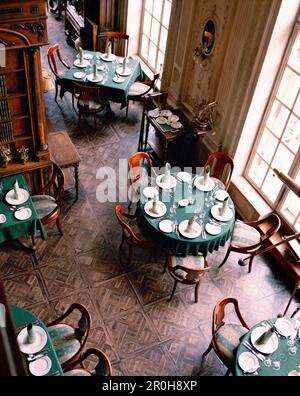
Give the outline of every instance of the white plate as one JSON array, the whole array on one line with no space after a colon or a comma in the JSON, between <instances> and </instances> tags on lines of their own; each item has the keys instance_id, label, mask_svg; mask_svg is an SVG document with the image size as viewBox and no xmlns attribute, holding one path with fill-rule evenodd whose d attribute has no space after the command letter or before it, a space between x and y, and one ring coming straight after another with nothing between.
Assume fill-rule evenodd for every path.
<instances>
[{"instance_id":1,"label":"white plate","mask_svg":"<svg viewBox=\"0 0 300 396\"><path fill-rule=\"evenodd\" d=\"M173 232L173 222L171 220L165 219L166 220L162 220L159 224L159 228L162 232L169 233Z\"/></svg>"},{"instance_id":2,"label":"white plate","mask_svg":"<svg viewBox=\"0 0 300 396\"><path fill-rule=\"evenodd\" d=\"M97 65L97 70L104 71L105 71L105 66L107 65Z\"/></svg>"},{"instance_id":3,"label":"white plate","mask_svg":"<svg viewBox=\"0 0 300 396\"><path fill-rule=\"evenodd\" d=\"M178 229L181 235L182 235L187 238L194 239L192 238L197 238L201 233L201 226L197 223L195 221L194 225L195 231L189 232L186 231L188 226L188 221L190 220L184 220L179 224Z\"/></svg>"},{"instance_id":4,"label":"white plate","mask_svg":"<svg viewBox=\"0 0 300 396\"><path fill-rule=\"evenodd\" d=\"M127 76L131 75L132 73L132 69L131 69L127 67L126 67L124 72L122 67L121 67L117 69L116 72L118 75L126 77Z\"/></svg>"},{"instance_id":5,"label":"white plate","mask_svg":"<svg viewBox=\"0 0 300 396\"><path fill-rule=\"evenodd\" d=\"M162 116L165 117L171 117L172 116L172 112L169 110L162 110L161 113Z\"/></svg>"},{"instance_id":6,"label":"white plate","mask_svg":"<svg viewBox=\"0 0 300 396\"><path fill-rule=\"evenodd\" d=\"M96 82L101 82L103 80L103 76L101 75L97 75L95 80L94 77L93 73L89 75L86 76L88 77L86 77L88 81L98 83Z\"/></svg>"},{"instance_id":7,"label":"white plate","mask_svg":"<svg viewBox=\"0 0 300 396\"><path fill-rule=\"evenodd\" d=\"M256 371L260 366L258 359L253 353L249 352L243 352L239 355L238 359L238 363L241 369L245 372L251 373Z\"/></svg>"},{"instance_id":8,"label":"white plate","mask_svg":"<svg viewBox=\"0 0 300 396\"><path fill-rule=\"evenodd\" d=\"M113 81L117 83L123 83L125 80L125 78L121 78L117 76L114 76Z\"/></svg>"},{"instance_id":9,"label":"white plate","mask_svg":"<svg viewBox=\"0 0 300 396\"><path fill-rule=\"evenodd\" d=\"M175 177L171 175L170 176L169 183L167 184L162 182L162 178L164 177L164 174L160 175L156 178L156 184L163 189L168 189L175 188L177 184L177 181Z\"/></svg>"},{"instance_id":10,"label":"white plate","mask_svg":"<svg viewBox=\"0 0 300 396\"><path fill-rule=\"evenodd\" d=\"M192 179L192 175L186 172L178 172L177 177L180 180L184 182L188 182Z\"/></svg>"},{"instance_id":11,"label":"white plate","mask_svg":"<svg viewBox=\"0 0 300 396\"><path fill-rule=\"evenodd\" d=\"M148 116L155 118L159 116L160 116L160 111L157 107L157 109L151 110L148 112Z\"/></svg>"},{"instance_id":12,"label":"white plate","mask_svg":"<svg viewBox=\"0 0 300 396\"><path fill-rule=\"evenodd\" d=\"M176 115L172 115L168 117L170 118L168 119L170 123L174 123L178 121L179 121L179 117Z\"/></svg>"},{"instance_id":13,"label":"white plate","mask_svg":"<svg viewBox=\"0 0 300 396\"><path fill-rule=\"evenodd\" d=\"M263 326L262 326L255 328L251 333L251 337L250 335L252 345L260 352L267 354L273 353L273 352L277 350L279 343L279 341L277 336L274 332L273 334L268 340L265 344L257 344L256 341L262 334L266 332L267 328Z\"/></svg>"},{"instance_id":14,"label":"white plate","mask_svg":"<svg viewBox=\"0 0 300 396\"><path fill-rule=\"evenodd\" d=\"M220 201L224 201L229 195L227 191L220 189L221 190L217 190L214 195L216 199Z\"/></svg>"},{"instance_id":15,"label":"white plate","mask_svg":"<svg viewBox=\"0 0 300 396\"><path fill-rule=\"evenodd\" d=\"M233 215L233 213L232 209L227 206L225 213L222 215L220 215L220 209L221 209L223 204L216 204L218 205L214 205L211 209L211 213L213 217L217 220L221 221L226 222L232 219Z\"/></svg>"},{"instance_id":16,"label":"white plate","mask_svg":"<svg viewBox=\"0 0 300 396\"><path fill-rule=\"evenodd\" d=\"M184 207L185 207L189 205L189 200L187 199L183 199L178 202L179 206Z\"/></svg>"},{"instance_id":17,"label":"white plate","mask_svg":"<svg viewBox=\"0 0 300 396\"><path fill-rule=\"evenodd\" d=\"M207 192L213 190L214 186L215 186L215 182L210 178L208 180L206 185L203 184L204 178L203 176L200 176L195 179L194 184L195 186L198 190Z\"/></svg>"},{"instance_id":18,"label":"white plate","mask_svg":"<svg viewBox=\"0 0 300 396\"><path fill-rule=\"evenodd\" d=\"M102 60L109 62L114 61L116 59L116 55L112 54L111 53L110 57L107 57L107 54L102 54L101 57Z\"/></svg>"},{"instance_id":19,"label":"white plate","mask_svg":"<svg viewBox=\"0 0 300 396\"><path fill-rule=\"evenodd\" d=\"M183 125L179 122L172 122L171 121L170 126L175 129L179 129L183 127Z\"/></svg>"},{"instance_id":20,"label":"white plate","mask_svg":"<svg viewBox=\"0 0 300 396\"><path fill-rule=\"evenodd\" d=\"M94 58L93 54L85 53L83 55L83 59L88 60L90 60Z\"/></svg>"},{"instance_id":21,"label":"white plate","mask_svg":"<svg viewBox=\"0 0 300 396\"><path fill-rule=\"evenodd\" d=\"M163 125L167 124L167 119L164 117L161 116L156 119L156 120L158 124Z\"/></svg>"},{"instance_id":22,"label":"white plate","mask_svg":"<svg viewBox=\"0 0 300 396\"><path fill-rule=\"evenodd\" d=\"M15 194L14 189L10 190L6 195L5 198L7 202L8 203L12 205L19 205L24 203L28 200L29 196L29 192L26 190L22 188L20 188L19 191L19 199L15 199Z\"/></svg>"},{"instance_id":23,"label":"white plate","mask_svg":"<svg viewBox=\"0 0 300 396\"><path fill-rule=\"evenodd\" d=\"M29 363L29 370L33 376L43 376L49 372L52 366L52 362L50 358L48 356L44 356L40 358L39 358L34 361Z\"/></svg>"},{"instance_id":24,"label":"white plate","mask_svg":"<svg viewBox=\"0 0 300 396\"><path fill-rule=\"evenodd\" d=\"M83 72L75 72L73 75L74 78L81 79L85 77L87 75Z\"/></svg>"},{"instance_id":25,"label":"white plate","mask_svg":"<svg viewBox=\"0 0 300 396\"><path fill-rule=\"evenodd\" d=\"M221 233L221 226L212 224L211 223L207 223L205 227L205 229L209 234L213 235L217 235Z\"/></svg>"},{"instance_id":26,"label":"white plate","mask_svg":"<svg viewBox=\"0 0 300 396\"><path fill-rule=\"evenodd\" d=\"M42 327L34 325L32 328L33 332L34 332L35 338L34 342L29 344L27 342L27 328L22 329L20 333L18 334L17 339L21 352L25 353L26 354L33 354L38 352L42 350L46 344L47 342L47 335L45 331Z\"/></svg>"},{"instance_id":27,"label":"white plate","mask_svg":"<svg viewBox=\"0 0 300 396\"><path fill-rule=\"evenodd\" d=\"M30 218L32 214L32 212L30 208L25 208L17 210L14 213L14 217L18 220L26 220Z\"/></svg>"},{"instance_id":28,"label":"white plate","mask_svg":"<svg viewBox=\"0 0 300 396\"><path fill-rule=\"evenodd\" d=\"M0 224L2 224L6 222L6 216L4 214L0 214Z\"/></svg>"},{"instance_id":29,"label":"white plate","mask_svg":"<svg viewBox=\"0 0 300 396\"><path fill-rule=\"evenodd\" d=\"M167 209L165 204L163 202L159 201L157 202L158 210L159 213L154 213L152 209L153 207L153 200L150 201L149 201L144 205L144 209L147 214L151 217L157 218L162 216L166 213Z\"/></svg>"},{"instance_id":30,"label":"white plate","mask_svg":"<svg viewBox=\"0 0 300 396\"><path fill-rule=\"evenodd\" d=\"M283 336L288 337L293 334L294 330L294 328L293 323L289 320L285 318L278 318L275 323L275 326L278 332Z\"/></svg>"},{"instance_id":31,"label":"white plate","mask_svg":"<svg viewBox=\"0 0 300 396\"><path fill-rule=\"evenodd\" d=\"M87 60L85 60L84 58L82 63L80 63L80 59L76 59L74 62L74 66L76 66L78 68L84 68L88 66L89 64L90 66L90 62Z\"/></svg>"},{"instance_id":32,"label":"white plate","mask_svg":"<svg viewBox=\"0 0 300 396\"><path fill-rule=\"evenodd\" d=\"M157 194L158 194L158 190L156 188L152 187L145 187L143 190L143 194L146 198L153 199L154 195Z\"/></svg>"}]
</instances>

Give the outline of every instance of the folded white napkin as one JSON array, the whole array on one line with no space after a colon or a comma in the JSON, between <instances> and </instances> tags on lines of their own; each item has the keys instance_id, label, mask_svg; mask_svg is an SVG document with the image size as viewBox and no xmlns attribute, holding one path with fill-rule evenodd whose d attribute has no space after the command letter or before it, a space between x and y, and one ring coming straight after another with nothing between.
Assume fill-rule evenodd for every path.
<instances>
[{"instance_id":1,"label":"folded white napkin","mask_svg":"<svg viewBox=\"0 0 300 396\"><path fill-rule=\"evenodd\" d=\"M125 73L126 69L127 58L125 57L123 61L123 65L122 72Z\"/></svg>"},{"instance_id":2,"label":"folded white napkin","mask_svg":"<svg viewBox=\"0 0 300 396\"><path fill-rule=\"evenodd\" d=\"M274 332L274 328L272 327L270 328L266 331L256 340L256 344L263 345L261 344L266 344L273 334Z\"/></svg>"},{"instance_id":3,"label":"folded white napkin","mask_svg":"<svg viewBox=\"0 0 300 396\"><path fill-rule=\"evenodd\" d=\"M97 77L97 65L95 64L93 64L93 78L96 79Z\"/></svg>"},{"instance_id":4,"label":"folded white napkin","mask_svg":"<svg viewBox=\"0 0 300 396\"><path fill-rule=\"evenodd\" d=\"M111 42L109 41L107 49L107 53L106 57L109 58L111 57L112 50L111 49Z\"/></svg>"},{"instance_id":5,"label":"folded white napkin","mask_svg":"<svg viewBox=\"0 0 300 396\"><path fill-rule=\"evenodd\" d=\"M210 166L207 166L204 170L204 175L203 182L206 187L207 185L209 180L210 174Z\"/></svg>"},{"instance_id":6,"label":"folded white napkin","mask_svg":"<svg viewBox=\"0 0 300 396\"><path fill-rule=\"evenodd\" d=\"M154 194L153 201L152 209L153 213L158 214L159 214L159 209L158 202L159 202L158 198L158 194Z\"/></svg>"},{"instance_id":7,"label":"folded white napkin","mask_svg":"<svg viewBox=\"0 0 300 396\"><path fill-rule=\"evenodd\" d=\"M30 344L34 343L35 341L35 335L33 330L33 326L31 322L30 324L27 325L27 343Z\"/></svg>"},{"instance_id":8,"label":"folded white napkin","mask_svg":"<svg viewBox=\"0 0 300 396\"><path fill-rule=\"evenodd\" d=\"M162 182L166 184L169 184L170 180L170 175L171 167L169 163L166 163L165 168L165 173L162 179Z\"/></svg>"},{"instance_id":9,"label":"folded white napkin","mask_svg":"<svg viewBox=\"0 0 300 396\"><path fill-rule=\"evenodd\" d=\"M226 197L223 202L221 207L219 209L220 215L223 216L226 212L228 205L228 198L230 197Z\"/></svg>"},{"instance_id":10,"label":"folded white napkin","mask_svg":"<svg viewBox=\"0 0 300 396\"><path fill-rule=\"evenodd\" d=\"M79 56L80 64L84 63L83 62L83 51L81 47L79 47Z\"/></svg>"},{"instance_id":11,"label":"folded white napkin","mask_svg":"<svg viewBox=\"0 0 300 396\"><path fill-rule=\"evenodd\" d=\"M194 215L191 219L189 219L187 227L186 232L190 233L195 232L195 226L194 226L196 219Z\"/></svg>"},{"instance_id":12,"label":"folded white napkin","mask_svg":"<svg viewBox=\"0 0 300 396\"><path fill-rule=\"evenodd\" d=\"M18 200L20 195L20 191L17 179L14 184L14 189L15 199Z\"/></svg>"}]
</instances>

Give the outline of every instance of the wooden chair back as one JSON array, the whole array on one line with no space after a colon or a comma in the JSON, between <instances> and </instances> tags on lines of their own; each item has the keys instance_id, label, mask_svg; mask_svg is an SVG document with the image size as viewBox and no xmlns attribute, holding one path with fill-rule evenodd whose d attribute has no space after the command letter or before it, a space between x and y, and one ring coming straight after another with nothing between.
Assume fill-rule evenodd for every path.
<instances>
[{"instance_id":1,"label":"wooden chair back","mask_svg":"<svg viewBox=\"0 0 300 396\"><path fill-rule=\"evenodd\" d=\"M58 79L60 79L61 78L59 74L57 63L57 58L63 66L67 68L69 68L69 66L63 59L61 55L60 49L60 45L57 43L56 43L47 50L47 57L50 69L56 77Z\"/></svg>"},{"instance_id":2,"label":"wooden chair back","mask_svg":"<svg viewBox=\"0 0 300 396\"><path fill-rule=\"evenodd\" d=\"M177 265L173 267L171 263L171 256L169 256L168 259L168 269L172 277L177 281L184 284L193 284L197 283L207 274L210 269L208 265L206 258L205 260L204 267L202 268L197 269L191 268L187 266L181 265ZM193 275L199 275L190 279L184 279L176 274L176 270L181 270Z\"/></svg>"},{"instance_id":3,"label":"wooden chair back","mask_svg":"<svg viewBox=\"0 0 300 396\"><path fill-rule=\"evenodd\" d=\"M145 241L141 240L134 232L130 226L126 221L125 219L129 220L129 221L134 219L137 217L134 215L132 215L125 212L121 205L117 205L115 209L115 213L118 221L122 228L123 236L126 241L130 243L131 243L133 237L134 243L141 245L145 245Z\"/></svg>"},{"instance_id":4,"label":"wooden chair back","mask_svg":"<svg viewBox=\"0 0 300 396\"><path fill-rule=\"evenodd\" d=\"M76 99L82 103L85 110L88 111L92 112L92 110L89 105L90 101L94 101L100 104L101 105L101 109L105 107L106 102L104 101L102 91L100 87L90 86L83 84L78 83L73 81L72 83L72 87L73 95Z\"/></svg>"},{"instance_id":5,"label":"wooden chair back","mask_svg":"<svg viewBox=\"0 0 300 396\"><path fill-rule=\"evenodd\" d=\"M152 167L152 161L148 153L144 152L135 152L128 160L128 164L129 176L130 184L132 184L136 182L141 176L141 174L143 167L140 163L144 160L146 161L149 173L150 174Z\"/></svg>"},{"instance_id":6,"label":"wooden chair back","mask_svg":"<svg viewBox=\"0 0 300 396\"><path fill-rule=\"evenodd\" d=\"M82 355L80 359L80 363L84 366L84 361L88 359L92 355L96 356L96 357L98 361L92 373L92 376L111 376L112 374L112 368L111 363L107 355L101 350L97 348L88 348Z\"/></svg>"},{"instance_id":7,"label":"wooden chair back","mask_svg":"<svg viewBox=\"0 0 300 396\"><path fill-rule=\"evenodd\" d=\"M120 32L115 32L111 31L106 33L105 52L107 52L108 44L110 40L112 44L112 53L119 56L128 56L129 36L128 34Z\"/></svg>"},{"instance_id":8,"label":"wooden chair back","mask_svg":"<svg viewBox=\"0 0 300 396\"><path fill-rule=\"evenodd\" d=\"M209 165L211 168L211 176L216 178L220 180L224 183L225 189L226 190L227 190L230 184L231 179L234 167L234 163L232 159L229 155L219 152L215 152L210 155L209 156L204 166L204 168Z\"/></svg>"},{"instance_id":9,"label":"wooden chair back","mask_svg":"<svg viewBox=\"0 0 300 396\"><path fill-rule=\"evenodd\" d=\"M55 200L56 200L57 208L55 209L60 209L62 205L64 194L65 178L64 174L62 170L57 164L53 163L51 168L49 181L48 182L37 194L38 195L43 195L47 193L54 196Z\"/></svg>"}]
</instances>

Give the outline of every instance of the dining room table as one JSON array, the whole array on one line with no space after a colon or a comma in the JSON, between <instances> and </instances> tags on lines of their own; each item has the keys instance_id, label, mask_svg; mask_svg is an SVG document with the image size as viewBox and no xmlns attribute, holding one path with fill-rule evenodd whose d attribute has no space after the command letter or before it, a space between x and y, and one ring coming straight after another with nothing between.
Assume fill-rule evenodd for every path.
<instances>
[{"instance_id":1,"label":"dining room table","mask_svg":"<svg viewBox=\"0 0 300 396\"><path fill-rule=\"evenodd\" d=\"M30 311L19 306L12 304L11 303L10 308L16 331L18 343L27 368L29 375L38 376L62 376L64 375L52 341L46 326L45 323ZM27 330L29 324L33 324L33 328L37 333L37 340L30 344L24 342L25 338L23 335ZM31 347L34 352L30 351Z\"/></svg>"},{"instance_id":2,"label":"dining room table","mask_svg":"<svg viewBox=\"0 0 300 396\"><path fill-rule=\"evenodd\" d=\"M233 230L235 219L235 213L234 204L228 193L224 189L223 183L218 179L211 177L209 187L202 187L201 176L185 172L176 172L171 174L174 181L172 188L164 188L161 183L157 184L158 180L161 180L162 175L149 179L149 185L140 187L140 197L137 210L137 223L143 235L149 240L155 242L158 247L168 251L175 255L182 255L182 256L203 254L205 256L214 251L218 250L220 246L224 246L231 236ZM164 210L161 216L152 214L150 209L153 201L153 196L156 190L159 201L163 203ZM192 219L195 220L195 224L198 228L198 232L190 234L185 231L188 221ZM218 212L223 204L221 199L228 196L228 203L226 217L219 216ZM177 177L182 176L183 180Z\"/></svg>"},{"instance_id":3,"label":"dining room table","mask_svg":"<svg viewBox=\"0 0 300 396\"><path fill-rule=\"evenodd\" d=\"M235 352L235 358L233 372L234 376L300 376L300 335L299 331L300 321L295 318L292 319L283 317L284 318L273 318L261 321L253 326L240 340L240 342ZM267 331L271 332L270 336L265 337Z\"/></svg>"},{"instance_id":4,"label":"dining room table","mask_svg":"<svg viewBox=\"0 0 300 396\"><path fill-rule=\"evenodd\" d=\"M47 238L47 234L45 229L35 210L30 194L29 187L25 178L21 173L16 175L0 178L0 243L13 240L17 240L22 246L31 251L31 249L35 250L35 246L28 247L27 245L21 243L20 238L24 236L33 236L39 233L44 241ZM14 187L17 181L20 194L19 199L15 199L14 192L15 192Z\"/></svg>"},{"instance_id":5,"label":"dining room table","mask_svg":"<svg viewBox=\"0 0 300 396\"><path fill-rule=\"evenodd\" d=\"M123 68L124 57L120 57L113 54L109 57L106 57L107 54L85 50L83 52L83 63L80 64L78 55L74 60L73 65L62 75L60 96L62 97L66 91L72 92L72 83L75 82L92 86L98 86L101 90L104 100L121 103L121 108L123 108L127 105L129 90L133 83L138 79L143 79L143 73L140 61L130 56L126 58L127 62L125 72ZM97 71L97 79L93 82L93 65L96 65Z\"/></svg>"}]
</instances>

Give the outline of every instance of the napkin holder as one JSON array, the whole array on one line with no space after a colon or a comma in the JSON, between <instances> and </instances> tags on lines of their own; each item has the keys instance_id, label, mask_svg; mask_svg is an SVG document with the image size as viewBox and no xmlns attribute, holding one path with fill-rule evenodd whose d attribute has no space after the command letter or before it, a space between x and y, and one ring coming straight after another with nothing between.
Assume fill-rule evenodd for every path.
<instances>
[{"instance_id":1,"label":"napkin holder","mask_svg":"<svg viewBox=\"0 0 300 396\"><path fill-rule=\"evenodd\" d=\"M18 200L19 200L20 193L19 184L18 186L18 181L16 180L14 184L14 191L15 199Z\"/></svg>"},{"instance_id":2,"label":"napkin holder","mask_svg":"<svg viewBox=\"0 0 300 396\"><path fill-rule=\"evenodd\" d=\"M226 197L223 202L221 207L219 208L219 212L222 217L226 212L228 205L228 197Z\"/></svg>"},{"instance_id":3,"label":"napkin holder","mask_svg":"<svg viewBox=\"0 0 300 396\"><path fill-rule=\"evenodd\" d=\"M272 336L275 330L273 326L266 331L256 340L256 344L261 345L266 344L268 341Z\"/></svg>"}]
</instances>

